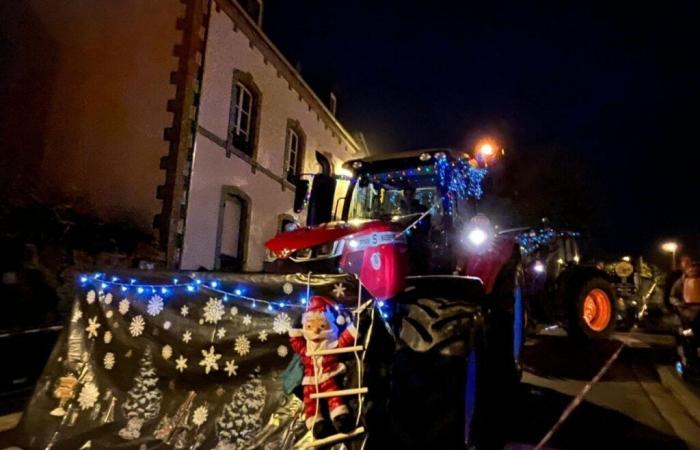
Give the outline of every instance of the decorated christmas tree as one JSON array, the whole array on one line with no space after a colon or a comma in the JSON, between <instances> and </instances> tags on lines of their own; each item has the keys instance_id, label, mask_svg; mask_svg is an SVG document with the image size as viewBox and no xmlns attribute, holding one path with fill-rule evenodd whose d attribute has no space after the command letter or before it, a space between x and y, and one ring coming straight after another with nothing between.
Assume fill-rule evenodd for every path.
<instances>
[{"instance_id":1,"label":"decorated christmas tree","mask_svg":"<svg viewBox=\"0 0 700 450\"><path fill-rule=\"evenodd\" d=\"M224 450L242 448L251 441L251 440L262 427L262 413L265 403L267 391L260 378L259 369L253 374L249 375L250 379L241 386L232 396L232 401L227 404L216 421L216 430L219 441L216 450Z\"/></svg>"},{"instance_id":2,"label":"decorated christmas tree","mask_svg":"<svg viewBox=\"0 0 700 450\"><path fill-rule=\"evenodd\" d=\"M149 348L147 347L140 361L139 372L135 378L133 387L127 392L127 398L122 407L125 416L128 420L127 426L119 431L119 435L125 439L135 439L139 437L141 428L145 421L156 417L159 411L162 397L161 391L157 387L158 377L154 367L152 355Z\"/></svg>"}]
</instances>

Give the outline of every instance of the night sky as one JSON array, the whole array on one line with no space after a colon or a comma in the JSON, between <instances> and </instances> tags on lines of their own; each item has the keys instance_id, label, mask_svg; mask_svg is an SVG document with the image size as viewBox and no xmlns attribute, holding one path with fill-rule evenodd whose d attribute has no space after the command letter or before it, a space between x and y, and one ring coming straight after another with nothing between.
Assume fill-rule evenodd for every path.
<instances>
[{"instance_id":1,"label":"night sky","mask_svg":"<svg viewBox=\"0 0 700 450\"><path fill-rule=\"evenodd\" d=\"M699 4L695 2L610 2L563 5L570 2L357 2L266 0L264 29L324 100L330 86L338 93L338 115L347 128L364 132L373 153L429 147L471 147L478 136L487 135L500 139L511 157L532 162L527 170L544 170L565 184L572 166L582 183L575 186L593 207L583 221L571 225L587 228L602 252L657 255L659 239L680 237L688 250L698 241L699 195L696 141L699 104L698 42Z\"/></svg>"}]
</instances>

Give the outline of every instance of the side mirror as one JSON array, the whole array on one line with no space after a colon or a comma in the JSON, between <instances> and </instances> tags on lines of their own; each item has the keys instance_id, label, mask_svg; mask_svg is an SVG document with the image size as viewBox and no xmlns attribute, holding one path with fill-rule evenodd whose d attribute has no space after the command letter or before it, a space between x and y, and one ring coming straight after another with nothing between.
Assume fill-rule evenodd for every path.
<instances>
[{"instance_id":1,"label":"side mirror","mask_svg":"<svg viewBox=\"0 0 700 450\"><path fill-rule=\"evenodd\" d=\"M306 198L309 188L309 181L307 180L298 179L295 184L296 188L293 207L295 213L299 213L303 211Z\"/></svg>"},{"instance_id":2,"label":"side mirror","mask_svg":"<svg viewBox=\"0 0 700 450\"><path fill-rule=\"evenodd\" d=\"M307 220L307 225L315 225L330 222L332 215L334 194L335 196L336 180L332 176L321 174L317 174L314 178L309 202Z\"/></svg>"}]
</instances>

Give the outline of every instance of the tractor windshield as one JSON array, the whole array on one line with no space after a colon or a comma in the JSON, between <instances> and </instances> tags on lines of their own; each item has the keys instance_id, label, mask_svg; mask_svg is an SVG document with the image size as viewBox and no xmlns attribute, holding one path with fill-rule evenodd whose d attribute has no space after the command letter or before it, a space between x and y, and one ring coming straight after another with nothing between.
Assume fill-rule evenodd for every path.
<instances>
[{"instance_id":1,"label":"tractor windshield","mask_svg":"<svg viewBox=\"0 0 700 450\"><path fill-rule=\"evenodd\" d=\"M406 171L365 174L359 175L353 190L347 219L390 219L394 220L408 216L417 216L427 211L434 206L431 215L433 224L440 223L442 218L442 206L439 200L438 188L435 184L434 177L430 174L406 176Z\"/></svg>"}]
</instances>

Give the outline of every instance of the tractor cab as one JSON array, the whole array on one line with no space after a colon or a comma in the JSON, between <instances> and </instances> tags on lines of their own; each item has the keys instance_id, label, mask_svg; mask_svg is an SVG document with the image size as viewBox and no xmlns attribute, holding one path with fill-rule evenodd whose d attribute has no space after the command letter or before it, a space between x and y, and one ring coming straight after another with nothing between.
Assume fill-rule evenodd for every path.
<instances>
[{"instance_id":1,"label":"tractor cab","mask_svg":"<svg viewBox=\"0 0 700 450\"><path fill-rule=\"evenodd\" d=\"M326 264L326 270L339 267L338 260L355 245L360 245L364 239L390 241L402 248L405 254L402 270L409 274L452 274L469 246L480 246L493 236L487 219L477 214L477 203L483 193L483 182L487 172L487 161L474 159L465 153L447 149L426 150L396 153L349 161L342 166L347 175L335 175L323 173L303 177L297 183L295 206L296 213L307 209L307 227L286 231L267 242L268 249L278 258L286 258L298 264L309 264L316 270L321 270L318 264Z\"/></svg>"}]
</instances>

